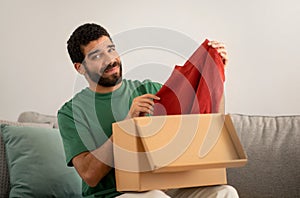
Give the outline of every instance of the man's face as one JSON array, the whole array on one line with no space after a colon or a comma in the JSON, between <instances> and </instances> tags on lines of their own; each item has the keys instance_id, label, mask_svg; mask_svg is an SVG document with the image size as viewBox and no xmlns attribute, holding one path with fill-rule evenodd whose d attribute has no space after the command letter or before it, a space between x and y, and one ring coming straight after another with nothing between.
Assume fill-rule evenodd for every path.
<instances>
[{"instance_id":1,"label":"man's face","mask_svg":"<svg viewBox=\"0 0 300 198\"><path fill-rule=\"evenodd\" d=\"M90 42L88 45L83 47L82 49L85 56L84 62L82 63L85 68L87 74L91 80L101 86L108 87L114 86L120 83L122 79L122 65L118 54L115 49L115 46L107 36L103 36L98 39Z\"/></svg>"}]
</instances>

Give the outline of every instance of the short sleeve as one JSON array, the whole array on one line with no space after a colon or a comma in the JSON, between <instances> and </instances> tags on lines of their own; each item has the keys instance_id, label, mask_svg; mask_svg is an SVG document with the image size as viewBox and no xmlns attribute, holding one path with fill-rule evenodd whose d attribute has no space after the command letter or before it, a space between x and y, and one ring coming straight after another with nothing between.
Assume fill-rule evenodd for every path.
<instances>
[{"instance_id":1,"label":"short sleeve","mask_svg":"<svg viewBox=\"0 0 300 198\"><path fill-rule=\"evenodd\" d=\"M77 122L75 123L74 117L71 110L65 109L68 107L63 107L58 113L58 121L59 129L63 142L66 157L66 161L68 166L73 166L72 161L72 159L80 153L88 151L88 149L83 142L78 132L78 130L87 130L87 128L82 124L84 123Z\"/></svg>"}]
</instances>

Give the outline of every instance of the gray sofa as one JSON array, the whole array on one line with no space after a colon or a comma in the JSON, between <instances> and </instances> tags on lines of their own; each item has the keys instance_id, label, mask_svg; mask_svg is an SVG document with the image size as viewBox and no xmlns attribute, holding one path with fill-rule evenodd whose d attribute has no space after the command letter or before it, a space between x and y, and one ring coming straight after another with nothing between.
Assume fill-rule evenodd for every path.
<instances>
[{"instance_id":1,"label":"gray sofa","mask_svg":"<svg viewBox=\"0 0 300 198\"><path fill-rule=\"evenodd\" d=\"M241 198L287 197L292 198L300 197L300 170L299 166L300 162L300 116L253 116L236 114L232 114L231 117L246 153L248 157L248 162L246 166L239 168L232 168L227 170L228 183L237 189ZM34 126L39 128L44 127L57 128L56 116L49 116L33 112L26 112L21 114L17 122L6 122L6 124L26 126L37 122L42 126ZM1 182L0 185L0 197L8 197L10 190L16 186L10 186L9 178L9 174L7 166L7 156L4 152L4 144L1 135L1 148L0 159L2 163L0 167ZM80 197L76 188L80 189L80 179L73 170L63 167L70 172L68 178L74 181L65 181L64 185L56 186L53 191L73 184L73 188L62 193L72 193L65 196L64 197ZM24 197L39 197L28 193ZM52 196L53 197L62 197L61 195ZM32 142L32 147L36 143ZM49 181L46 177L44 180ZM36 176L32 175L33 179Z\"/></svg>"},{"instance_id":2,"label":"gray sofa","mask_svg":"<svg viewBox=\"0 0 300 198\"><path fill-rule=\"evenodd\" d=\"M14 197L27 198L57 197L66 198L81 198L81 180L74 168L66 167L65 158L62 142L57 125L57 120L55 116L50 116L41 114L34 112L24 112L19 117L18 122L14 122L0 119L0 198Z\"/></svg>"},{"instance_id":3,"label":"gray sofa","mask_svg":"<svg viewBox=\"0 0 300 198\"><path fill-rule=\"evenodd\" d=\"M233 169L228 169L228 183L234 186L239 192L241 198L257 198L268 197L293 198L300 197L300 116L260 116L238 115L231 115L232 119L243 146L248 156L248 162L245 167Z\"/></svg>"}]
</instances>

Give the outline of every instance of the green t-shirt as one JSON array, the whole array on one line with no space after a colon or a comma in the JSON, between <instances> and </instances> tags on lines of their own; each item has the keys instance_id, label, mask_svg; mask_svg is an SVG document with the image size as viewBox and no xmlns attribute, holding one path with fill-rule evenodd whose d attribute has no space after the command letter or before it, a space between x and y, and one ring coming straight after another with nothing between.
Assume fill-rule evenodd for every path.
<instances>
[{"instance_id":1,"label":"green t-shirt","mask_svg":"<svg viewBox=\"0 0 300 198\"><path fill-rule=\"evenodd\" d=\"M58 112L58 119L59 127L63 142L68 166L73 166L72 161L73 157L83 152L94 150L102 145L112 134L112 123L122 120L126 117L133 99L138 96L148 93L155 94L161 88L161 84L147 80L142 82L139 81L123 80L120 88L110 93L102 94L94 92L87 88L78 93L69 101L64 104ZM82 192L84 196L95 195L95 197L113 197L120 194L120 193L116 191L114 168L98 183L97 187L89 187L83 180L82 187Z\"/></svg>"}]
</instances>

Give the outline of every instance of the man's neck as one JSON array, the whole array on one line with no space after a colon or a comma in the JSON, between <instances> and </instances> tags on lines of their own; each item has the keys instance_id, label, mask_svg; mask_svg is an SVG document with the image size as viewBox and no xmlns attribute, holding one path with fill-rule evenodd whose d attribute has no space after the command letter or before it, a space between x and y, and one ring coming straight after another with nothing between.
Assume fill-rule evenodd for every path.
<instances>
[{"instance_id":1,"label":"man's neck","mask_svg":"<svg viewBox=\"0 0 300 198\"><path fill-rule=\"evenodd\" d=\"M95 92L100 93L110 93L116 90L121 87L122 83L121 81L120 83L114 86L110 87L106 87L96 84L91 85L90 83L89 89Z\"/></svg>"}]
</instances>

